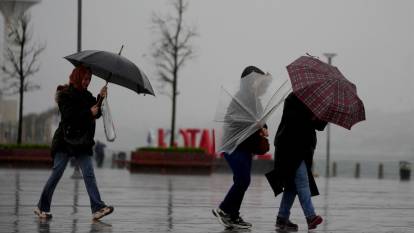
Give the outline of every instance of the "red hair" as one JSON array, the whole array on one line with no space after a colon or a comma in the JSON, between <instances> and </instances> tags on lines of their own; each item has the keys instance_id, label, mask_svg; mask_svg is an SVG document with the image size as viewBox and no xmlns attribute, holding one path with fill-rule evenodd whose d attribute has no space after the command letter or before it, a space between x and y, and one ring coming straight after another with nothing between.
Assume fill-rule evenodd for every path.
<instances>
[{"instance_id":1,"label":"red hair","mask_svg":"<svg viewBox=\"0 0 414 233\"><path fill-rule=\"evenodd\" d=\"M76 89L81 90L82 88L82 82L84 77L86 77L85 74L87 73L91 73L90 69L81 65L74 68L69 78L69 84L72 84Z\"/></svg>"}]
</instances>

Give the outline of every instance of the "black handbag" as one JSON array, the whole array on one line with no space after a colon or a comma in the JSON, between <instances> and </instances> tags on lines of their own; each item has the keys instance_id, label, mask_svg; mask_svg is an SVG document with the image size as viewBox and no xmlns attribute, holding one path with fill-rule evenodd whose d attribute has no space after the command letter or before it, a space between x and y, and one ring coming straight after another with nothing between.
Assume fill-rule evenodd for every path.
<instances>
[{"instance_id":1,"label":"black handbag","mask_svg":"<svg viewBox=\"0 0 414 233\"><path fill-rule=\"evenodd\" d=\"M63 137L65 142L73 146L85 146L90 144L90 139L88 130L78 128L73 126L69 124L65 124L63 127Z\"/></svg>"}]
</instances>

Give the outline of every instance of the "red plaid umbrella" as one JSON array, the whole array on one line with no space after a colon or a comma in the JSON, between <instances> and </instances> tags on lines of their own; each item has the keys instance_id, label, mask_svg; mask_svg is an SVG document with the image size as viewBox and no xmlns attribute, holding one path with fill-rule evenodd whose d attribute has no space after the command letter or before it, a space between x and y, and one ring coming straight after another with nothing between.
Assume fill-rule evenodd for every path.
<instances>
[{"instance_id":1,"label":"red plaid umbrella","mask_svg":"<svg viewBox=\"0 0 414 233\"><path fill-rule=\"evenodd\" d=\"M344 77L340 71L335 67L323 62L318 59L311 56L302 56L287 66L288 73L291 81L294 94L320 119L329 122L334 123L345 128L349 129L358 122L365 120L365 112L363 103L357 95L356 86Z\"/></svg>"}]
</instances>

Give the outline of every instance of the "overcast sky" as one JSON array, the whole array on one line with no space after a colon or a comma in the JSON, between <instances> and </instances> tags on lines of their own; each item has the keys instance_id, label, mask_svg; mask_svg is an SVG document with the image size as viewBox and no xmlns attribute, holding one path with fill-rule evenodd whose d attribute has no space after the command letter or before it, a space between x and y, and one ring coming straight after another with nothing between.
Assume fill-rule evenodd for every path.
<instances>
[{"instance_id":1,"label":"overcast sky","mask_svg":"<svg viewBox=\"0 0 414 233\"><path fill-rule=\"evenodd\" d=\"M408 0L393 1L381 0L324 0L302 1L252 0L191 0L187 14L184 19L186 23L197 27L199 35L193 42L198 56L188 63L181 73L178 81L179 89L177 127L212 127L219 89L222 84L237 82L244 66L255 65L273 74L275 78L286 79L285 66L301 55L308 53L326 60L322 53L333 52L339 54L332 61L349 80L355 83L366 108L367 121L358 124L350 131L334 126L334 131L352 138L352 131L358 132L369 126L371 114L386 113L395 114L414 112L414 11L414 1ZM156 74L150 58L151 44L156 37L151 31L151 14L156 13L164 14L173 11L169 0L83 0L83 28L82 49L96 49L117 52L124 45L123 55L137 64L149 77L155 89L159 93ZM41 70L31 79L41 86L40 90L26 94L24 112L40 112L54 106L54 94L56 86L66 82L73 66L61 57L76 52L77 24L77 1L57 0L44 0L30 9L35 41L46 43L47 49L41 54ZM153 96L142 96L118 86L109 85L109 100L118 136L114 143L108 144L110 148L128 150L144 145L148 129L169 128L171 106L169 97L161 95ZM94 78L89 89L96 94L104 82L98 78ZM272 119L272 138L280 118L277 114ZM412 134L414 122L409 120L405 123ZM97 131L97 138L104 140L102 126Z\"/></svg>"}]
</instances>

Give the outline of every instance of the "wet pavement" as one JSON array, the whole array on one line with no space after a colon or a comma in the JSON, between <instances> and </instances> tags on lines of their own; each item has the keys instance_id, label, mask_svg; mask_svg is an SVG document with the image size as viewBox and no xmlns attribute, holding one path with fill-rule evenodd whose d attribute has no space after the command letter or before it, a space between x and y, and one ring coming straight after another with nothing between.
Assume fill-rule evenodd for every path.
<instances>
[{"instance_id":1,"label":"wet pavement","mask_svg":"<svg viewBox=\"0 0 414 233\"><path fill-rule=\"evenodd\" d=\"M33 209L38 200L42 188L50 172L49 170L0 169L0 232L148 232L175 232L179 233L192 232L275 232L274 222L281 196L274 197L264 177L260 175L254 175L241 210L244 219L252 223L254 227L249 231L225 230L211 214L211 209L216 207L233 181L230 174L213 174L209 176L131 174L128 170L116 169L95 169L102 198L106 203L115 206L114 213L96 222L92 222L89 201L83 181L71 179L73 168L68 168L65 173L55 192L52 204L53 219L49 221L40 221L33 215ZM398 180L361 179L347 178L334 178L326 179L320 176L316 181L322 194L313 199L317 213L323 216L325 220L314 232L360 232L391 233L414 232L414 181L402 182ZM299 232L307 232L305 220L297 200L292 210L291 220L299 224Z\"/></svg>"}]
</instances>

